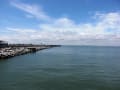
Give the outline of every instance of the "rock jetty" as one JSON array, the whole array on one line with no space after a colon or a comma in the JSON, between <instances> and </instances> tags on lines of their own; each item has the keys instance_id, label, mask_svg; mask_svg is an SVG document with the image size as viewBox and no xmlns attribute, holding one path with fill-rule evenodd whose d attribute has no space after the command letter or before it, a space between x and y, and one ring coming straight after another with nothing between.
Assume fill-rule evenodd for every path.
<instances>
[{"instance_id":1,"label":"rock jetty","mask_svg":"<svg viewBox=\"0 0 120 90\"><path fill-rule=\"evenodd\" d=\"M29 53L31 53L41 50L50 48L54 47L58 47L60 45L9 45L8 47L0 48L0 59L4 59L12 57L21 55Z\"/></svg>"}]
</instances>

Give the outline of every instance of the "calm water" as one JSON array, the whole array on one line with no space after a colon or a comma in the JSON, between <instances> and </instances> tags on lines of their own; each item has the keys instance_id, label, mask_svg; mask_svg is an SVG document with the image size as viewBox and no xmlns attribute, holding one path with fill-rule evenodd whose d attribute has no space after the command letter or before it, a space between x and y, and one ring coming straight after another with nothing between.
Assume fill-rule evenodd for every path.
<instances>
[{"instance_id":1,"label":"calm water","mask_svg":"<svg viewBox=\"0 0 120 90\"><path fill-rule=\"evenodd\" d=\"M120 90L120 47L97 47L77 46L63 46L61 47L53 48L40 51L36 53L23 55L24 56L19 56L6 60L4 60L0 61L0 90Z\"/></svg>"}]
</instances>

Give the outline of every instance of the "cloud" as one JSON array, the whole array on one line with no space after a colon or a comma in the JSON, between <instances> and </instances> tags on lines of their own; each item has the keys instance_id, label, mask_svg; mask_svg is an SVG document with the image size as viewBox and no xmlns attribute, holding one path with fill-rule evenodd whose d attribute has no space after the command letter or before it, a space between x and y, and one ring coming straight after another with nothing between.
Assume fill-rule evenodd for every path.
<instances>
[{"instance_id":1,"label":"cloud","mask_svg":"<svg viewBox=\"0 0 120 90\"><path fill-rule=\"evenodd\" d=\"M46 14L42 9L43 8L39 6L34 4L27 4L16 1L17 2L14 1L9 2L11 3L11 5L27 13L26 16L31 18L32 17L45 21L49 21L51 18L47 15Z\"/></svg>"},{"instance_id":2,"label":"cloud","mask_svg":"<svg viewBox=\"0 0 120 90\"><path fill-rule=\"evenodd\" d=\"M97 12L94 16L93 22L83 23L77 23L69 18L65 17L61 17L56 19L54 19L46 14L41 7L40 7L36 5L31 5L18 2L11 2L11 4L17 8L26 12L27 13L26 16L30 18L36 17L35 18L37 19L47 21L39 25L39 29L34 29L18 28L10 27L5 29L9 32L8 33L7 36L3 35L1 35L1 39L6 40L12 43L38 43L57 44L62 44L81 45L120 45L120 12L99 13ZM13 34L8 34L11 33Z\"/></svg>"}]
</instances>

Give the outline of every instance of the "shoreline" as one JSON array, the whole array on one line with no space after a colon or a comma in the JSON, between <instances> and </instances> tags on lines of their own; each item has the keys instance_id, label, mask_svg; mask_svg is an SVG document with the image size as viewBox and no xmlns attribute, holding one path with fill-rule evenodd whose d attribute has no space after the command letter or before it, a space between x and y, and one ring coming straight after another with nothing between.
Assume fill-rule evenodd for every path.
<instances>
[{"instance_id":1,"label":"shoreline","mask_svg":"<svg viewBox=\"0 0 120 90\"><path fill-rule=\"evenodd\" d=\"M29 46L25 45L10 45L10 46L2 48L0 48L0 60L2 60L10 58L17 56L23 55L28 53L32 53L42 50L51 48L55 47L59 47L61 45L27 45Z\"/></svg>"}]
</instances>

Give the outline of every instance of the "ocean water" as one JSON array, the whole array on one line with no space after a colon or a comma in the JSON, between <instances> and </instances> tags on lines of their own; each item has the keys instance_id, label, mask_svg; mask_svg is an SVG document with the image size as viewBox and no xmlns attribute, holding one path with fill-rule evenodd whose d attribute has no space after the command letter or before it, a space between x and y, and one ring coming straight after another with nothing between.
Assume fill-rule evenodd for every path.
<instances>
[{"instance_id":1,"label":"ocean water","mask_svg":"<svg viewBox=\"0 0 120 90\"><path fill-rule=\"evenodd\" d=\"M40 51L38 52L19 56L5 60L1 60L0 63L0 90L120 90L120 47L107 47L87 46L63 46L61 47L57 47Z\"/></svg>"}]
</instances>

